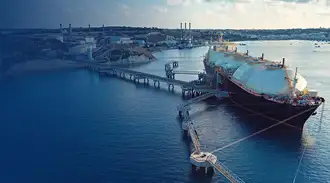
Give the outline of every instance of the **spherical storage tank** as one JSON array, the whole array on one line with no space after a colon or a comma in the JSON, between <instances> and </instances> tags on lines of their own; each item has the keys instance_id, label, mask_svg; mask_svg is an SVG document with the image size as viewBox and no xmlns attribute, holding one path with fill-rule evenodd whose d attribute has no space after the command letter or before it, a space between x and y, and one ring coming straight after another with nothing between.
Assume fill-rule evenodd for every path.
<instances>
[{"instance_id":1,"label":"spherical storage tank","mask_svg":"<svg viewBox=\"0 0 330 183\"><path fill-rule=\"evenodd\" d=\"M236 69L241 66L241 65L245 63L241 60L232 56L229 54L225 55L225 53L211 50L209 50L209 61L210 63L214 63L217 66L224 67L222 68L229 69Z\"/></svg>"},{"instance_id":2,"label":"spherical storage tank","mask_svg":"<svg viewBox=\"0 0 330 183\"><path fill-rule=\"evenodd\" d=\"M233 78L240 83L245 87L255 92L260 94L279 95L283 94L284 95L290 95L291 92L290 85L293 86L293 80L296 72L289 68L285 67L278 66L274 66L274 68L270 67L270 68L264 63L246 63L240 67L233 73ZM304 77L297 73L297 77L296 90L303 91L307 86L307 82Z\"/></svg>"}]
</instances>

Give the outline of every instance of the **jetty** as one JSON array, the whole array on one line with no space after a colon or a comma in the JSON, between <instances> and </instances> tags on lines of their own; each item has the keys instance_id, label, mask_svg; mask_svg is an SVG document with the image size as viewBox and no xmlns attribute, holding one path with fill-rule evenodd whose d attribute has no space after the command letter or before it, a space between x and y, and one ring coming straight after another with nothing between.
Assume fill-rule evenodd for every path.
<instances>
[{"instance_id":1,"label":"jetty","mask_svg":"<svg viewBox=\"0 0 330 183\"><path fill-rule=\"evenodd\" d=\"M224 165L217 160L217 156L209 152L205 152L201 150L198 134L189 116L189 112L191 108L191 105L195 104L212 97L217 97L219 98L228 97L228 93L226 91L222 91L217 88L213 88L205 82L205 74L198 71L175 71L172 69L178 67L178 61L173 61L165 64L165 73L166 77L151 74L124 68L112 66L102 63L86 63L85 67L100 74L100 75L117 77L123 79L128 79L133 82L138 83L148 84L152 80L154 87L159 88L160 86L160 82L167 84L169 90L173 90L175 86L181 86L183 97L187 92L192 98L179 105L177 108L179 116L182 120L182 128L184 132L191 140L194 146L194 150L190 157L190 162L192 165L192 171L201 173L204 175L213 175L215 170L220 173L232 183L245 183L241 179L232 172ZM188 82L175 79L172 76L176 74L181 74L198 75L198 80Z\"/></svg>"},{"instance_id":2,"label":"jetty","mask_svg":"<svg viewBox=\"0 0 330 183\"><path fill-rule=\"evenodd\" d=\"M232 171L219 161L218 162L217 158L218 157L213 154L208 152L204 152L201 150L198 136L197 132L194 127L192 122L189 120L184 120L182 124L182 128L186 136L190 137L190 138L194 146L194 151L190 156L190 161L192 165L192 171L201 173L203 175L211 176L213 175L215 170L220 173L225 177L232 183L245 183L244 181L232 172Z\"/></svg>"},{"instance_id":3,"label":"jetty","mask_svg":"<svg viewBox=\"0 0 330 183\"><path fill-rule=\"evenodd\" d=\"M193 97L198 96L210 91L210 88L203 83L203 77L199 77L198 80L190 81L191 82L186 81L178 80L172 77L165 77L157 75L147 73L120 67L112 66L108 64L100 63L86 63L85 67L93 71L97 72L101 75L118 77L124 79L128 79L136 83L142 83L146 85L150 84L152 81L155 88L160 88L160 83L164 83L168 85L168 89L173 91L175 86L181 87L182 92L182 96L191 96ZM169 67L169 63L171 68L178 67L178 62L176 61L165 64L165 68Z\"/></svg>"}]
</instances>

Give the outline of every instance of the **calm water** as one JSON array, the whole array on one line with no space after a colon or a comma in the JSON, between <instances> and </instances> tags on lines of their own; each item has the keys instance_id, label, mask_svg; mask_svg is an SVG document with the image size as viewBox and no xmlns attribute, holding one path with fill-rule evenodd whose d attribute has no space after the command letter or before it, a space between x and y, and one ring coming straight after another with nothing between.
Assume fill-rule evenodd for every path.
<instances>
[{"instance_id":1,"label":"calm water","mask_svg":"<svg viewBox=\"0 0 330 183\"><path fill-rule=\"evenodd\" d=\"M201 179L191 175L189 160L189 145L182 137L181 126L177 119L176 106L182 102L179 88L173 93L168 92L165 84L160 90L108 77L99 77L98 74L83 70L77 71L61 71L8 79L0 84L0 141L1 145L0 156L0 183L32 182L37 183L79 183L160 182L228 182L220 175L215 175L210 179ZM308 146L298 174L296 182L305 183L321 183L330 182L330 146L329 108L327 104L321 132L317 132L320 114L310 118L306 124L302 136L293 130L283 129L274 129L215 153L222 162L246 182L265 183L292 182L303 147ZM318 90L326 99L330 97L330 76L328 59L330 55L330 45L324 45L316 50L312 42L292 41L276 42L248 42L246 46L238 49L244 51L248 49L251 54L258 56L264 51L266 58L280 60L285 57L289 65L298 67L309 82L311 88ZM260 129L255 120L221 101L213 100L193 106L192 118L196 125L203 151L212 151L250 134ZM201 56L206 52L207 48L198 48L190 50L173 50L157 53L158 61L135 69L155 74L164 75L164 63L171 60L179 60L180 70L202 70ZM196 79L195 76L180 76L176 78L184 80Z\"/></svg>"}]
</instances>

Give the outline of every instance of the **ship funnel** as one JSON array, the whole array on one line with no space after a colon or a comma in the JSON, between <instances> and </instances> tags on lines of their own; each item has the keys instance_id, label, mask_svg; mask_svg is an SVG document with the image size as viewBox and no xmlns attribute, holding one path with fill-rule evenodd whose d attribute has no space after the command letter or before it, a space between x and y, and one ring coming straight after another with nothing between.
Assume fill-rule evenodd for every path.
<instances>
[{"instance_id":1,"label":"ship funnel","mask_svg":"<svg viewBox=\"0 0 330 183\"><path fill-rule=\"evenodd\" d=\"M285 65L285 58L283 58L282 63L282 69Z\"/></svg>"}]
</instances>

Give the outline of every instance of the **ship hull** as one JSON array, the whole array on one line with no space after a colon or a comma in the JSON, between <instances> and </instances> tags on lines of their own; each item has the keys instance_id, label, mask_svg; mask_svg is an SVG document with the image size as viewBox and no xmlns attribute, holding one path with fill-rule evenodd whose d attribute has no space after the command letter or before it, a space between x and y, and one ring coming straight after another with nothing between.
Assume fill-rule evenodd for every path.
<instances>
[{"instance_id":1,"label":"ship hull","mask_svg":"<svg viewBox=\"0 0 330 183\"><path fill-rule=\"evenodd\" d=\"M305 106L295 106L288 103L279 103L268 100L263 97L254 95L248 92L247 92L230 80L226 79L225 83L226 85L226 89L230 92L230 96L231 101L235 103L241 107L247 110L264 117L275 123L285 120L285 124L294 127L301 129L303 128L305 123L310 116L316 111L320 104L311 106L307 105Z\"/></svg>"}]
</instances>

